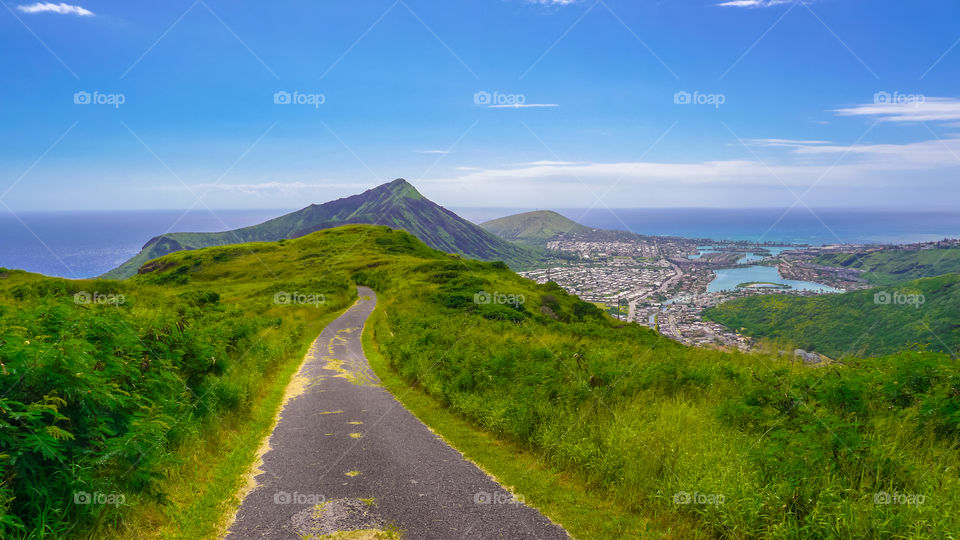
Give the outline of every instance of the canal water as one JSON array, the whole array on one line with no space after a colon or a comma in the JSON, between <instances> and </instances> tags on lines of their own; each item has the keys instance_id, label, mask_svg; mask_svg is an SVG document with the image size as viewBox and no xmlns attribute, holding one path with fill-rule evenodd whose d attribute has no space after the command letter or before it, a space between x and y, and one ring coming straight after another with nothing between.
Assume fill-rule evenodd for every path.
<instances>
[{"instance_id":1,"label":"canal water","mask_svg":"<svg viewBox=\"0 0 960 540\"><path fill-rule=\"evenodd\" d=\"M698 246L698 253L688 256L689 259L693 260L701 258L705 253L715 253L720 251L714 246ZM744 255L738 262L740 264L762 260L765 257L745 250ZM770 256L776 256L783 252L783 251L801 249L801 248L786 246L777 246L775 247L764 247L764 249L770 252Z\"/></svg>"},{"instance_id":2,"label":"canal water","mask_svg":"<svg viewBox=\"0 0 960 540\"><path fill-rule=\"evenodd\" d=\"M838 289L814 282L785 279L781 277L776 267L756 265L747 267L739 268L720 269L715 271L717 277L708 285L707 292L714 292L735 290L738 284L752 282L773 283L789 285L791 290L802 291L814 291L824 293L838 293L843 291Z\"/></svg>"}]
</instances>

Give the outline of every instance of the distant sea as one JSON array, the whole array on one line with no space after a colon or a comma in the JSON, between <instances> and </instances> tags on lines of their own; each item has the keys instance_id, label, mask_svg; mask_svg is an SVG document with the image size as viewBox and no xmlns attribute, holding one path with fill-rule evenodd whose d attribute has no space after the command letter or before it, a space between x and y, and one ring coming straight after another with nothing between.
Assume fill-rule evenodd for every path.
<instances>
[{"instance_id":1,"label":"distant sea","mask_svg":"<svg viewBox=\"0 0 960 540\"><path fill-rule=\"evenodd\" d=\"M918 242L960 237L960 211L914 211L879 209L813 209L813 213L806 208L799 207L789 210L768 208L744 209L675 208L669 209L554 209L559 213L586 226L609 229L627 230L639 234L704 238L716 240L742 240L823 245L843 243L867 243L894 244ZM534 209L452 208L462 216L476 223Z\"/></svg>"},{"instance_id":2,"label":"distant sea","mask_svg":"<svg viewBox=\"0 0 960 540\"><path fill-rule=\"evenodd\" d=\"M720 240L766 241L818 245L838 243L904 243L960 237L960 212L930 212L879 210L814 209L815 215L803 207L794 209L777 222L784 213L784 209L686 209L557 209L560 213L587 226L622 230L651 235L669 235ZM215 215L205 209L186 213L182 211L62 212L18 212L16 217L0 211L0 267L23 269L48 275L75 278L95 277L118 266L137 253L149 239L165 232L216 232L256 224L283 214L288 210L216 210ZM532 209L483 208L450 208L465 218L477 223Z\"/></svg>"},{"instance_id":3,"label":"distant sea","mask_svg":"<svg viewBox=\"0 0 960 540\"><path fill-rule=\"evenodd\" d=\"M215 232L253 225L283 214L289 210L216 210L215 215L205 209L191 212L177 211L46 212L17 212L16 216L0 211L0 267L20 269L47 275L74 278L86 278L98 276L118 266L140 251L143 245L153 237L168 232Z\"/></svg>"}]
</instances>

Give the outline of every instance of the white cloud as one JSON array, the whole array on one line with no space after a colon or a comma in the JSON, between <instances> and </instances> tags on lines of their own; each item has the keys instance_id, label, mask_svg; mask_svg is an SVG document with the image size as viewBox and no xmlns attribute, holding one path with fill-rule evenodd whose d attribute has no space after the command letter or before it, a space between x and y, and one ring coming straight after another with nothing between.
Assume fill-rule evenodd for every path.
<instances>
[{"instance_id":1,"label":"white cloud","mask_svg":"<svg viewBox=\"0 0 960 540\"><path fill-rule=\"evenodd\" d=\"M520 180L533 180L564 177L587 183L599 181L621 179L625 184L665 181L690 184L720 182L736 179L762 179L762 183L777 182L764 165L755 161L729 160L695 163L629 162L596 163L591 162L540 161L520 164L512 168L481 169L459 177L459 181ZM793 167L772 167L784 175L801 172L803 168Z\"/></svg>"},{"instance_id":2,"label":"white cloud","mask_svg":"<svg viewBox=\"0 0 960 540\"><path fill-rule=\"evenodd\" d=\"M38 2L30 5L21 5L17 6L18 10L24 13L32 14L41 13L52 13L68 15L89 16L94 16L94 13L80 6L71 5L64 3L57 4L46 2Z\"/></svg>"},{"instance_id":3,"label":"white cloud","mask_svg":"<svg viewBox=\"0 0 960 540\"><path fill-rule=\"evenodd\" d=\"M731 0L729 1L718 4L719 6L728 7L762 8L798 2L799 0Z\"/></svg>"},{"instance_id":4,"label":"white cloud","mask_svg":"<svg viewBox=\"0 0 960 540\"><path fill-rule=\"evenodd\" d=\"M929 140L905 144L842 145L817 140L761 139L746 143L786 147L791 150L777 160L737 159L694 162L634 161L612 162L535 161L494 168L458 167L451 175L424 180L427 196L468 206L525 206L532 200L548 200L552 206L582 207L602 197L606 205L617 207L720 205L734 207L792 204L794 195L816 186L807 203L831 206L842 200L852 204L889 201L923 203L933 197L937 200L953 199L960 194L954 180L960 169L960 139L959 135L952 138Z\"/></svg>"},{"instance_id":5,"label":"white cloud","mask_svg":"<svg viewBox=\"0 0 960 540\"><path fill-rule=\"evenodd\" d=\"M444 155L449 153L449 150L429 149L431 150L415 150L416 153L425 154L435 154Z\"/></svg>"},{"instance_id":6,"label":"white cloud","mask_svg":"<svg viewBox=\"0 0 960 540\"><path fill-rule=\"evenodd\" d=\"M948 168L955 169L960 167L960 137L930 140L904 144L876 144L848 146L844 145L810 146L797 147L794 152L801 155L832 154L845 154L849 156L863 158L859 165L865 169L910 171Z\"/></svg>"},{"instance_id":7,"label":"white cloud","mask_svg":"<svg viewBox=\"0 0 960 540\"><path fill-rule=\"evenodd\" d=\"M558 104L552 104L530 103L518 103L516 104L490 105L489 104L488 108L545 108L558 107Z\"/></svg>"},{"instance_id":8,"label":"white cloud","mask_svg":"<svg viewBox=\"0 0 960 540\"><path fill-rule=\"evenodd\" d=\"M579 2L581 0L527 0L528 3L550 6L560 6L571 5Z\"/></svg>"},{"instance_id":9,"label":"white cloud","mask_svg":"<svg viewBox=\"0 0 960 540\"><path fill-rule=\"evenodd\" d=\"M818 145L832 144L828 141L812 140L775 139L770 138L766 139L752 139L747 142L755 146L768 147L786 147L793 148Z\"/></svg>"},{"instance_id":10,"label":"white cloud","mask_svg":"<svg viewBox=\"0 0 960 540\"><path fill-rule=\"evenodd\" d=\"M193 184L188 186L180 185L161 186L156 189L167 191L190 191L196 194L208 193L214 191L257 196L286 195L300 193L307 190L333 188L338 189L367 189L373 187L373 184L335 182L331 183L278 182L264 182L262 183L236 184L226 184L222 183L212 184Z\"/></svg>"},{"instance_id":11,"label":"white cloud","mask_svg":"<svg viewBox=\"0 0 960 540\"><path fill-rule=\"evenodd\" d=\"M896 100L899 95L895 94L892 101L861 105L833 110L839 116L864 116L873 117L880 121L889 122L919 122L960 121L960 100L953 98L925 97L917 95L911 96L900 96L904 99Z\"/></svg>"}]
</instances>

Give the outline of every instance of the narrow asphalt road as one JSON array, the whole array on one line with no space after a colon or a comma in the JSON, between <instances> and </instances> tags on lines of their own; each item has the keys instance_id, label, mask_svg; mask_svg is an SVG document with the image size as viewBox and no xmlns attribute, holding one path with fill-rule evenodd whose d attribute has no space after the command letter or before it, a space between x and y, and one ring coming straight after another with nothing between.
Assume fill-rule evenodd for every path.
<instances>
[{"instance_id":1,"label":"narrow asphalt road","mask_svg":"<svg viewBox=\"0 0 960 540\"><path fill-rule=\"evenodd\" d=\"M228 539L264 538L295 539L354 530L396 530L406 539L567 538L565 531L545 518L540 512L517 501L506 489L469 462L427 428L382 387L370 369L360 343L364 323L377 304L373 290L359 286L360 299L347 312L326 327L313 344L292 386L299 390L286 404L270 439L254 489L246 496L228 533Z\"/></svg>"}]
</instances>

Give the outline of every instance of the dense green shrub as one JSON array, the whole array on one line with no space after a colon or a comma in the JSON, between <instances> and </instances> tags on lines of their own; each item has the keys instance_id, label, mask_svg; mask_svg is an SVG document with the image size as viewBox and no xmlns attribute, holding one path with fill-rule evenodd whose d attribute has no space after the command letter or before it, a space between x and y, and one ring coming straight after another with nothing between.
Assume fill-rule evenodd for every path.
<instances>
[{"instance_id":1,"label":"dense green shrub","mask_svg":"<svg viewBox=\"0 0 960 540\"><path fill-rule=\"evenodd\" d=\"M246 414L259 383L274 365L298 351L304 329L303 322L264 313L272 306L272 296L250 287L229 292L231 302L223 303L224 293L212 283L184 290L181 285L190 281L184 266L178 266L168 275L143 279L163 286L97 281L80 282L43 278L17 272L0 281L0 538L77 536L94 525L119 521L126 507L147 499L164 500L158 485L173 456L175 444L202 433L228 414ZM327 302L317 314L340 308L349 300L347 281L341 276L307 284L328 292Z\"/></svg>"}]
</instances>

